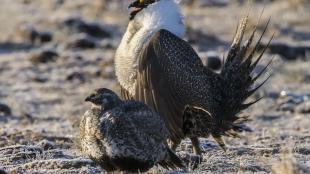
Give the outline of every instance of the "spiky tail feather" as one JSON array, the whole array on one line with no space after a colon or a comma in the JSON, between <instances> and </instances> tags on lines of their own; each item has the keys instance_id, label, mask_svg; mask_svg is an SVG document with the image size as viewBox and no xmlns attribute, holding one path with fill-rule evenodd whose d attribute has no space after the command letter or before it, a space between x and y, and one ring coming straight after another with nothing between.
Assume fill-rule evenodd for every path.
<instances>
[{"instance_id":1,"label":"spiky tail feather","mask_svg":"<svg viewBox=\"0 0 310 174\"><path fill-rule=\"evenodd\" d=\"M248 103L244 103L246 99L261 87L270 77L269 76L260 84L253 88L255 82L266 70L272 61L269 62L257 76L253 77L251 75L255 67L256 67L270 43L273 37L271 37L266 47L259 53L258 57L254 60L255 55L258 51L261 40L266 31L270 21L270 19L268 20L262 33L257 42L253 47L251 46L257 29L257 24L254 28L252 33L247 41L241 46L248 20L248 15L242 19L237 28L233 41L222 70L220 74L224 82L224 85L221 90L224 97L220 101L223 106L225 107L220 116L214 119L216 125L214 130L212 130L211 134L221 147L225 149L225 145L221 137L224 136L238 137L238 132L245 131L251 131L248 127L244 125L244 122L248 120L248 117L240 116L237 115L238 113L259 101L261 98L255 101Z\"/></svg>"},{"instance_id":2,"label":"spiky tail feather","mask_svg":"<svg viewBox=\"0 0 310 174\"><path fill-rule=\"evenodd\" d=\"M167 158L163 161L159 163L161 166L167 169L185 169L185 165L184 165L182 160L169 148L167 148L168 154Z\"/></svg>"}]
</instances>

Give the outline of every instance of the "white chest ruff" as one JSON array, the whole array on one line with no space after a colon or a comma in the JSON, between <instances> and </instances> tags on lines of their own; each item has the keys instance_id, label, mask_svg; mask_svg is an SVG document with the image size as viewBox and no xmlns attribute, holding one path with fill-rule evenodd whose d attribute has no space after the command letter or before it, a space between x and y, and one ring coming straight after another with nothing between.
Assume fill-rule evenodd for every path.
<instances>
[{"instance_id":1,"label":"white chest ruff","mask_svg":"<svg viewBox=\"0 0 310 174\"><path fill-rule=\"evenodd\" d=\"M137 14L133 21L130 22L121 42L116 52L115 59L115 68L116 74L118 81L122 87L128 91L131 95L135 95L135 87L137 78L138 64L138 60L144 45L148 43L152 35L161 29L165 29L171 32L180 37L184 37L185 29L183 22L183 17L180 12L179 6L175 2L174 0L162 0L150 5Z\"/></svg>"},{"instance_id":2,"label":"white chest ruff","mask_svg":"<svg viewBox=\"0 0 310 174\"><path fill-rule=\"evenodd\" d=\"M116 52L115 59L115 68L116 74L118 81L122 87L126 89L131 95L135 95L135 86L137 78L138 64L138 60L144 44L148 42L150 37L153 33L154 32L150 31L141 30L131 38L130 42L127 42L126 33L121 43Z\"/></svg>"}]
</instances>

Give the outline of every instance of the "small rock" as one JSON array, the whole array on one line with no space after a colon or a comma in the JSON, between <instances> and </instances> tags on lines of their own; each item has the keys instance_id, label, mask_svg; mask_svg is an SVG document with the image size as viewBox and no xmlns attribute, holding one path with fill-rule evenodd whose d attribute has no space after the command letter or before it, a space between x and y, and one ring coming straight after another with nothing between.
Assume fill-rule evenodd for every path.
<instances>
[{"instance_id":1,"label":"small rock","mask_svg":"<svg viewBox=\"0 0 310 174\"><path fill-rule=\"evenodd\" d=\"M74 58L75 59L80 61L84 59L83 56L79 55L75 55Z\"/></svg>"},{"instance_id":2,"label":"small rock","mask_svg":"<svg viewBox=\"0 0 310 174\"><path fill-rule=\"evenodd\" d=\"M48 78L43 76L39 76L41 75L34 77L33 80L35 82L42 83L46 83L48 80Z\"/></svg>"},{"instance_id":3,"label":"small rock","mask_svg":"<svg viewBox=\"0 0 310 174\"><path fill-rule=\"evenodd\" d=\"M5 104L1 103L0 104L0 114L3 113L1 114L7 115L11 115L12 113L10 107Z\"/></svg>"},{"instance_id":4,"label":"small rock","mask_svg":"<svg viewBox=\"0 0 310 174\"><path fill-rule=\"evenodd\" d=\"M105 39L100 42L100 46L103 48L109 49L113 49L117 48L118 44L115 39L111 40L112 39Z\"/></svg>"},{"instance_id":5,"label":"small rock","mask_svg":"<svg viewBox=\"0 0 310 174\"><path fill-rule=\"evenodd\" d=\"M45 150L55 149L56 148L56 144L53 142L47 140L43 140L41 141L37 144Z\"/></svg>"},{"instance_id":6,"label":"small rock","mask_svg":"<svg viewBox=\"0 0 310 174\"><path fill-rule=\"evenodd\" d=\"M32 63L37 64L42 63L55 62L56 60L59 56L57 52L53 50L42 50L35 52L31 55L30 60Z\"/></svg>"},{"instance_id":7,"label":"small rock","mask_svg":"<svg viewBox=\"0 0 310 174\"><path fill-rule=\"evenodd\" d=\"M208 57L207 60L207 67L213 70L219 70L221 68L222 64L221 59L220 61L220 57L216 57L217 56L213 57Z\"/></svg>"},{"instance_id":8,"label":"small rock","mask_svg":"<svg viewBox=\"0 0 310 174\"><path fill-rule=\"evenodd\" d=\"M310 112L310 101L306 101L301 104L297 106L296 111L300 113L307 114L309 114Z\"/></svg>"},{"instance_id":9,"label":"small rock","mask_svg":"<svg viewBox=\"0 0 310 174\"><path fill-rule=\"evenodd\" d=\"M270 98L275 100L279 98L280 94L278 92L272 91L268 93L267 92L267 96Z\"/></svg>"},{"instance_id":10,"label":"small rock","mask_svg":"<svg viewBox=\"0 0 310 174\"><path fill-rule=\"evenodd\" d=\"M96 22L87 22L83 20L79 17L70 17L66 19L61 23L64 25L64 26L79 33L85 33L91 36L96 37L103 38L107 38L111 36L111 33L104 28L103 26Z\"/></svg>"},{"instance_id":11,"label":"small rock","mask_svg":"<svg viewBox=\"0 0 310 174\"><path fill-rule=\"evenodd\" d=\"M40 32L38 33L39 35L39 39L41 43L44 43L51 42L53 38L53 34L49 32Z\"/></svg>"},{"instance_id":12,"label":"small rock","mask_svg":"<svg viewBox=\"0 0 310 174\"><path fill-rule=\"evenodd\" d=\"M306 76L305 74L302 81L305 83L310 83L310 74L306 74Z\"/></svg>"},{"instance_id":13,"label":"small rock","mask_svg":"<svg viewBox=\"0 0 310 174\"><path fill-rule=\"evenodd\" d=\"M16 35L21 41L26 42L30 42L31 44L35 44L35 42L38 37L38 32L33 25L29 24L24 24L20 25L17 29L15 33L16 33Z\"/></svg>"},{"instance_id":14,"label":"small rock","mask_svg":"<svg viewBox=\"0 0 310 174\"><path fill-rule=\"evenodd\" d=\"M54 8L57 9L58 9L64 4L65 0L55 0L53 1L54 3Z\"/></svg>"},{"instance_id":15,"label":"small rock","mask_svg":"<svg viewBox=\"0 0 310 174\"><path fill-rule=\"evenodd\" d=\"M33 25L29 24L22 24L17 28L16 33L17 38L24 42L28 42L32 44L36 44L37 43L41 44L46 43L52 41L53 37L53 35L51 32L43 31L38 31Z\"/></svg>"},{"instance_id":16,"label":"small rock","mask_svg":"<svg viewBox=\"0 0 310 174\"><path fill-rule=\"evenodd\" d=\"M210 6L219 7L223 7L228 5L229 1L230 0L197 0L199 1L195 1L195 5L201 7Z\"/></svg>"},{"instance_id":17,"label":"small rock","mask_svg":"<svg viewBox=\"0 0 310 174\"><path fill-rule=\"evenodd\" d=\"M23 113L22 112L21 117L27 120L28 122L33 123L34 123L35 119L36 118L32 117L34 116L29 113Z\"/></svg>"},{"instance_id":18,"label":"small rock","mask_svg":"<svg viewBox=\"0 0 310 174\"><path fill-rule=\"evenodd\" d=\"M279 115L263 115L258 118L261 119L264 121L268 121L268 122L280 119L282 117Z\"/></svg>"},{"instance_id":19,"label":"small rock","mask_svg":"<svg viewBox=\"0 0 310 174\"><path fill-rule=\"evenodd\" d=\"M75 37L68 43L67 48L76 49L92 49L96 47L97 47L97 43L95 39L89 36L83 35L79 35L81 36Z\"/></svg>"},{"instance_id":20,"label":"small rock","mask_svg":"<svg viewBox=\"0 0 310 174\"><path fill-rule=\"evenodd\" d=\"M238 147L240 148L230 149L231 150L232 150L234 154L238 155L239 156L249 154L250 155L254 154L253 151L253 149L245 147Z\"/></svg>"},{"instance_id":21,"label":"small rock","mask_svg":"<svg viewBox=\"0 0 310 174\"><path fill-rule=\"evenodd\" d=\"M205 33L205 32L201 30L188 27L187 30L186 37L189 43L193 44L191 45L196 45L198 48L198 50L206 50L206 48L211 49L216 49L220 46L227 44L227 43L223 41L219 38L209 33Z\"/></svg>"},{"instance_id":22,"label":"small rock","mask_svg":"<svg viewBox=\"0 0 310 174\"><path fill-rule=\"evenodd\" d=\"M254 172L252 173L256 173L261 172L266 170L261 167L262 166L255 165L249 165L242 167L244 170Z\"/></svg>"},{"instance_id":23,"label":"small rock","mask_svg":"<svg viewBox=\"0 0 310 174\"><path fill-rule=\"evenodd\" d=\"M71 74L67 76L66 80L69 81L78 81L82 83L85 83L86 82L86 78L84 74L80 72L75 72L71 73Z\"/></svg>"},{"instance_id":24,"label":"small rock","mask_svg":"<svg viewBox=\"0 0 310 174\"><path fill-rule=\"evenodd\" d=\"M295 111L295 107L298 105L296 103L288 102L286 103L284 103L278 106L277 111L287 111L294 112Z\"/></svg>"},{"instance_id":25,"label":"small rock","mask_svg":"<svg viewBox=\"0 0 310 174\"><path fill-rule=\"evenodd\" d=\"M280 55L284 58L288 60L295 60L299 58L306 58L306 57L307 52L310 52L310 43L298 44L290 44L282 42L272 42L269 46L268 48L271 53ZM267 45L263 44L261 46L262 48L266 46Z\"/></svg>"},{"instance_id":26,"label":"small rock","mask_svg":"<svg viewBox=\"0 0 310 174\"><path fill-rule=\"evenodd\" d=\"M294 150L294 152L305 155L310 155L310 148L304 147L296 147Z\"/></svg>"},{"instance_id":27,"label":"small rock","mask_svg":"<svg viewBox=\"0 0 310 174\"><path fill-rule=\"evenodd\" d=\"M215 52L207 52L205 53L201 53L200 56L204 65L209 68L215 71L220 69L222 65L222 62L220 56Z\"/></svg>"},{"instance_id":28,"label":"small rock","mask_svg":"<svg viewBox=\"0 0 310 174\"><path fill-rule=\"evenodd\" d=\"M309 102L310 95L308 94L297 94L293 92L283 90L283 91L280 92L280 95L277 102L278 103L277 110L280 111L289 111L294 112L296 111L301 113L306 112L307 112L308 109L307 108L309 107L307 103Z\"/></svg>"}]
</instances>

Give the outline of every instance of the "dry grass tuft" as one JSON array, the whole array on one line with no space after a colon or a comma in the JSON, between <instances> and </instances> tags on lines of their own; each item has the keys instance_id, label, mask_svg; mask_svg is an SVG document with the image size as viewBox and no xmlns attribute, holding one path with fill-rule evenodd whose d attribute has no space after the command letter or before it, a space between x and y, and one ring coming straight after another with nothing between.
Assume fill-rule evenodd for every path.
<instances>
[{"instance_id":1,"label":"dry grass tuft","mask_svg":"<svg viewBox=\"0 0 310 174\"><path fill-rule=\"evenodd\" d=\"M294 156L292 153L293 152L283 152L281 156L279 161L275 163L272 167L272 173L277 174L303 174L307 172L299 165Z\"/></svg>"}]
</instances>

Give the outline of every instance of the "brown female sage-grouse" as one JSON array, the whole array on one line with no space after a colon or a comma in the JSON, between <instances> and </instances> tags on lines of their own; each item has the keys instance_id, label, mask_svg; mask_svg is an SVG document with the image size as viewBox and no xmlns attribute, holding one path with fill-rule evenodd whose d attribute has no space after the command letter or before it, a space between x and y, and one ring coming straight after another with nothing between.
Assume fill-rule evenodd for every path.
<instances>
[{"instance_id":1,"label":"brown female sage-grouse","mask_svg":"<svg viewBox=\"0 0 310 174\"><path fill-rule=\"evenodd\" d=\"M166 140L169 136L169 132L160 116L146 105L141 102L133 101L123 101L112 91L108 89L102 88L97 90L84 100L92 103L91 109L84 114L80 123L80 136L82 152L90 157L93 161L104 169L109 172L115 171L138 172L143 172L158 164L167 169L173 169L184 168L182 162L166 144Z\"/></svg>"},{"instance_id":2,"label":"brown female sage-grouse","mask_svg":"<svg viewBox=\"0 0 310 174\"><path fill-rule=\"evenodd\" d=\"M191 138L193 145L194 154L201 154L198 137L207 137L211 134L217 142L224 148L224 143L221 136L238 136L237 132L250 130L243 124L248 118L240 116L240 112L258 101L245 104L245 100L254 93L257 89L263 85L266 81L256 87L253 86L255 82L263 73L267 68L269 64L255 78L251 75L254 69L257 65L265 52L265 47L255 60L255 55L258 51L262 37L265 32L269 22L267 23L262 35L254 46L252 44L256 31L255 27L247 42L242 44L244 34L247 24L248 16L242 19L236 33L232 44L221 72L218 74L203 66L202 62L194 50L189 43L181 39L184 36L185 28L179 6L176 0L136 0L129 6L134 8L130 15L130 20L126 31L115 55L115 66L117 79L122 88L122 97L125 99L135 99L143 102L157 111L163 119L171 134L170 138L173 143L173 150L177 147L181 140L187 137Z\"/></svg>"}]
</instances>

